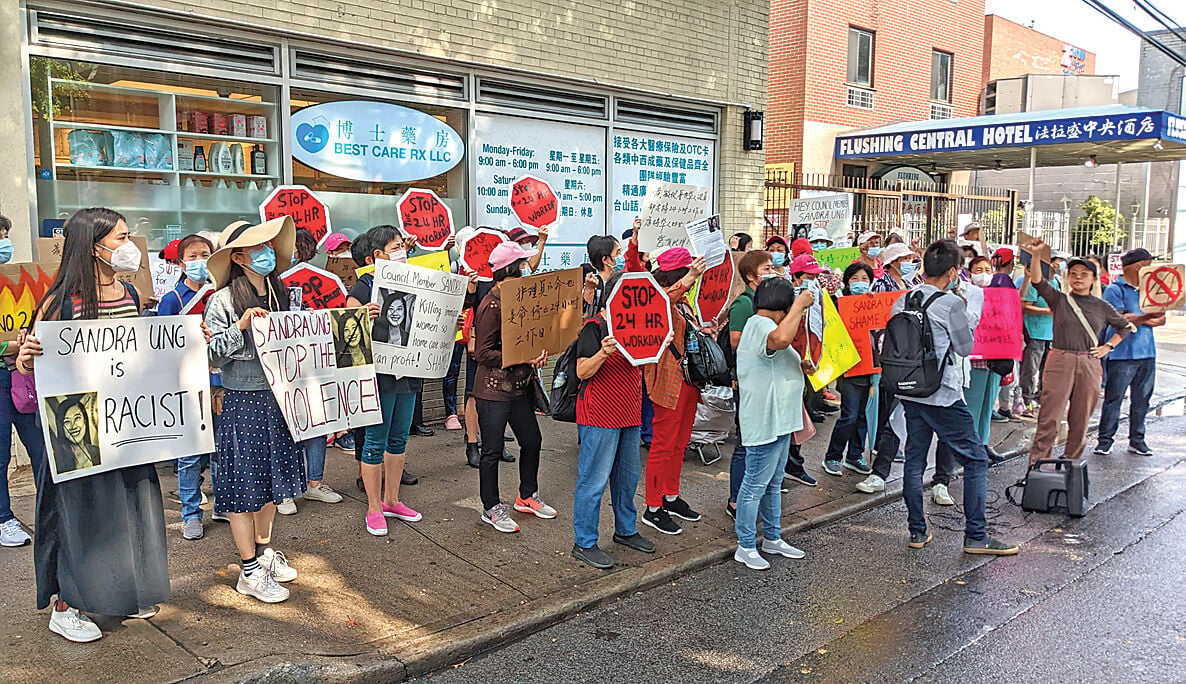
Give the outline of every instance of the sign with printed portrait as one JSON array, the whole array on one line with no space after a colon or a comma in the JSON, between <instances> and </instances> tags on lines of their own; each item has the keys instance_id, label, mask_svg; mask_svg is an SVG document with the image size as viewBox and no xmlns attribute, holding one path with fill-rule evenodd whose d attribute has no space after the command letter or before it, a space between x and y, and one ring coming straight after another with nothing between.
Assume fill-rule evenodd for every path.
<instances>
[{"instance_id":1,"label":"sign with printed portrait","mask_svg":"<svg viewBox=\"0 0 1186 684\"><path fill-rule=\"evenodd\" d=\"M381 312L372 329L374 363L378 372L398 377L441 378L447 374L457 330L457 323L464 301L469 280L462 276L388 260L381 260L375 263L372 302L379 304Z\"/></svg>"}]
</instances>

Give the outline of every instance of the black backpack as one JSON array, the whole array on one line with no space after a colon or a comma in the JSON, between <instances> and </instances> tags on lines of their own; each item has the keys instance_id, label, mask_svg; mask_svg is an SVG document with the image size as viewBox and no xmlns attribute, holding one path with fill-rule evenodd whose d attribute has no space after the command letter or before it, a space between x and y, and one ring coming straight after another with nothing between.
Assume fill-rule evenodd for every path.
<instances>
[{"instance_id":1,"label":"black backpack","mask_svg":"<svg viewBox=\"0 0 1186 684\"><path fill-rule=\"evenodd\" d=\"M685 342L685 353L681 355L673 343L669 343L669 349L680 365L686 382L701 389L709 385L731 387L731 379L725 355L717 341L697 330L695 321L683 311L682 307L678 310L687 322Z\"/></svg>"},{"instance_id":2,"label":"black backpack","mask_svg":"<svg viewBox=\"0 0 1186 684\"><path fill-rule=\"evenodd\" d=\"M569 346L559 357L554 368L554 373L549 398L551 406L551 416L554 420L562 422L575 423L577 418L577 402L580 392L583 388L585 383L578 378L576 369L578 341L574 341ZM591 318L585 321L585 325L597 319Z\"/></svg>"},{"instance_id":3,"label":"black backpack","mask_svg":"<svg viewBox=\"0 0 1186 684\"><path fill-rule=\"evenodd\" d=\"M727 367L733 379L734 379L737 361L736 352L732 345L731 338L731 332L727 320L717 337L717 343L724 355ZM747 292L742 292L737 298L746 297L752 301L752 296Z\"/></svg>"},{"instance_id":4,"label":"black backpack","mask_svg":"<svg viewBox=\"0 0 1186 684\"><path fill-rule=\"evenodd\" d=\"M915 291L907 294L904 308L890 318L886 326L880 362L882 370L881 385L889 391L900 396L921 398L934 394L941 386L943 369L947 362L947 354L941 359L937 356L930 321L926 312L930 305L941 296L942 292L934 293L923 302L923 292Z\"/></svg>"}]
</instances>

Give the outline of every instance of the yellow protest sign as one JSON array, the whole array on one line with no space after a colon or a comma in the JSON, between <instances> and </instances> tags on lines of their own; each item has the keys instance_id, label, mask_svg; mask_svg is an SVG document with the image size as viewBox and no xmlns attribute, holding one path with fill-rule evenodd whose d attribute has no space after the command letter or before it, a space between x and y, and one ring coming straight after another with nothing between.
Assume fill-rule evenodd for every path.
<instances>
[{"instance_id":1,"label":"yellow protest sign","mask_svg":"<svg viewBox=\"0 0 1186 684\"><path fill-rule=\"evenodd\" d=\"M411 265L449 273L451 270L448 251L438 251L426 254L408 258L407 263Z\"/></svg>"},{"instance_id":2,"label":"yellow protest sign","mask_svg":"<svg viewBox=\"0 0 1186 684\"><path fill-rule=\"evenodd\" d=\"M822 351L816 372L809 376L813 388L818 391L857 364L860 360L860 356L830 296L823 295L823 308L824 330L822 342Z\"/></svg>"}]
</instances>

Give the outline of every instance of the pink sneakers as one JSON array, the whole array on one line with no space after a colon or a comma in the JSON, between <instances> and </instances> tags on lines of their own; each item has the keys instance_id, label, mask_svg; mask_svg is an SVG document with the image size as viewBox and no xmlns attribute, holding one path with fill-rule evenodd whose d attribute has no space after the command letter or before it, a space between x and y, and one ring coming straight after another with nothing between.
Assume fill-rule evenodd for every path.
<instances>
[{"instance_id":1,"label":"pink sneakers","mask_svg":"<svg viewBox=\"0 0 1186 684\"><path fill-rule=\"evenodd\" d=\"M396 506L390 506L384 502L382 505L383 516L395 518L408 522L417 522L422 519L422 515L407 506L401 502L397 502Z\"/></svg>"},{"instance_id":2,"label":"pink sneakers","mask_svg":"<svg viewBox=\"0 0 1186 684\"><path fill-rule=\"evenodd\" d=\"M446 418L445 425L446 430L453 431L463 430L463 427L457 415L451 415Z\"/></svg>"},{"instance_id":3,"label":"pink sneakers","mask_svg":"<svg viewBox=\"0 0 1186 684\"><path fill-rule=\"evenodd\" d=\"M379 512L368 512L365 517L367 530L371 535L378 536L386 536L388 533L388 527L383 513Z\"/></svg>"}]
</instances>

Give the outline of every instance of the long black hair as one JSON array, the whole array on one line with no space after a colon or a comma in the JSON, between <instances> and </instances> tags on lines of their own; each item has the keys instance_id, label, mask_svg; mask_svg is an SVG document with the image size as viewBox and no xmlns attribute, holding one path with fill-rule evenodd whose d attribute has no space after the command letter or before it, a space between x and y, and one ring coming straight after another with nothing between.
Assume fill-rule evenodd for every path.
<instances>
[{"instance_id":1,"label":"long black hair","mask_svg":"<svg viewBox=\"0 0 1186 684\"><path fill-rule=\"evenodd\" d=\"M271 312L288 310L290 303L287 289L279 275L281 268L287 268L277 263L271 272L264 276L266 291L261 305L259 295L245 273L244 268L228 257L228 278L218 289L229 288L231 293L231 301L237 315L241 317L248 308L259 306ZM228 245L252 225L244 221L240 226L229 235L225 241ZM235 251L249 251L248 247L238 247ZM253 245L249 247L258 247L260 245Z\"/></svg>"},{"instance_id":2,"label":"long black hair","mask_svg":"<svg viewBox=\"0 0 1186 684\"><path fill-rule=\"evenodd\" d=\"M94 255L94 247L113 230L120 221L126 222L125 216L109 208L85 208L77 211L66 221L63 231L65 237L59 269L52 284L38 305L38 310L44 320L58 320L64 303L77 296L80 306L79 319L94 319L98 317L98 261Z\"/></svg>"}]
</instances>

